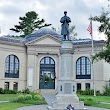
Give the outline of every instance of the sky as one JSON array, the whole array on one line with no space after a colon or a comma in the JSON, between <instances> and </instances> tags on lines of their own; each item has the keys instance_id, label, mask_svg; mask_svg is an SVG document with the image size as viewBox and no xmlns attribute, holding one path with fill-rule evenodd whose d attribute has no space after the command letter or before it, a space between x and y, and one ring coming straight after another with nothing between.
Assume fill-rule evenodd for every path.
<instances>
[{"instance_id":1,"label":"sky","mask_svg":"<svg viewBox=\"0 0 110 110\"><path fill-rule=\"evenodd\" d=\"M63 15L64 17L64 11L67 11L67 15L70 17L72 22L71 21L70 25L74 24L76 26L77 38L85 39L86 38L91 38L87 29L88 28L90 21L87 19L91 16L89 15L93 16L100 15L102 11L102 7L103 7L108 10L109 7L107 7L110 2L110 1L106 0L0 0L0 23L1 31L0 36L5 35L15 35L16 33L8 29L15 27L13 26L16 25L17 25L19 21L19 17L23 17L25 14L25 13L30 11L34 11L39 14L39 18L42 19L42 18L46 20L44 21L47 23L49 23L53 25L49 28L54 27L60 31L61 29L61 25L60 20ZM104 35L99 33L97 29L99 24L97 22L93 22L93 38L96 40L101 39L105 39L105 37Z\"/></svg>"}]
</instances>

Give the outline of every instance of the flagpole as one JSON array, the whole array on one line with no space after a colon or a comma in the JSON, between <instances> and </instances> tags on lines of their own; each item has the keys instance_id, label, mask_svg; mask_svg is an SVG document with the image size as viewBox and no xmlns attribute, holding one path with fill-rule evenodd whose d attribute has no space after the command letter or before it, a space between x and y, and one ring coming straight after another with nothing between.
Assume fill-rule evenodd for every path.
<instances>
[{"instance_id":1,"label":"flagpole","mask_svg":"<svg viewBox=\"0 0 110 110\"><path fill-rule=\"evenodd\" d=\"M93 80L93 84L94 92L94 96L96 96L96 92L95 83L95 76L94 71L93 60L91 65L92 67ZM93 33L92 24L92 20L90 21L91 23L91 33L92 31L91 36L91 40L92 42L91 41L92 45L92 55L94 55L94 51L93 38Z\"/></svg>"}]
</instances>

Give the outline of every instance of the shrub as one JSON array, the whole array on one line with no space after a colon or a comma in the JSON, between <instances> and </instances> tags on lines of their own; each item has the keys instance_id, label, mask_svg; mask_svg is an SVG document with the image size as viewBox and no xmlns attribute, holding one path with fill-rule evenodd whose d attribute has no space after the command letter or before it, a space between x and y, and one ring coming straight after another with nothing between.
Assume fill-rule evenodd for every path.
<instances>
[{"instance_id":1,"label":"shrub","mask_svg":"<svg viewBox=\"0 0 110 110\"><path fill-rule=\"evenodd\" d=\"M80 101L84 101L87 100L83 97L79 98Z\"/></svg>"},{"instance_id":2,"label":"shrub","mask_svg":"<svg viewBox=\"0 0 110 110\"><path fill-rule=\"evenodd\" d=\"M103 95L99 92L101 91L96 91L96 95L98 96Z\"/></svg>"},{"instance_id":3,"label":"shrub","mask_svg":"<svg viewBox=\"0 0 110 110\"><path fill-rule=\"evenodd\" d=\"M93 101L95 100L91 97L87 98L88 101Z\"/></svg>"},{"instance_id":4,"label":"shrub","mask_svg":"<svg viewBox=\"0 0 110 110\"><path fill-rule=\"evenodd\" d=\"M78 90L77 93L79 95L93 95L94 94L94 90L92 89L89 89L85 90ZM100 91L96 91L96 95L99 95L97 96L101 95Z\"/></svg>"},{"instance_id":5,"label":"shrub","mask_svg":"<svg viewBox=\"0 0 110 110\"><path fill-rule=\"evenodd\" d=\"M0 88L0 94L3 94L3 90L4 89Z\"/></svg>"},{"instance_id":6,"label":"shrub","mask_svg":"<svg viewBox=\"0 0 110 110\"><path fill-rule=\"evenodd\" d=\"M41 100L43 98L39 95L34 95L34 99L39 100Z\"/></svg>"},{"instance_id":7,"label":"shrub","mask_svg":"<svg viewBox=\"0 0 110 110\"><path fill-rule=\"evenodd\" d=\"M110 96L110 86L108 85L107 84L104 88L103 95L108 96Z\"/></svg>"},{"instance_id":8,"label":"shrub","mask_svg":"<svg viewBox=\"0 0 110 110\"><path fill-rule=\"evenodd\" d=\"M29 94L30 92L31 91L27 88L28 89L22 90L22 93Z\"/></svg>"},{"instance_id":9,"label":"shrub","mask_svg":"<svg viewBox=\"0 0 110 110\"><path fill-rule=\"evenodd\" d=\"M95 105L97 103L93 100L89 100L91 99L87 100L89 99L86 100L84 101L84 105L91 106L91 105Z\"/></svg>"},{"instance_id":10,"label":"shrub","mask_svg":"<svg viewBox=\"0 0 110 110\"><path fill-rule=\"evenodd\" d=\"M31 100L32 99L32 95L30 94L26 94L24 97L25 100Z\"/></svg>"},{"instance_id":11,"label":"shrub","mask_svg":"<svg viewBox=\"0 0 110 110\"><path fill-rule=\"evenodd\" d=\"M42 98L42 96L35 93L31 94L33 93L29 94L24 94L20 95L15 99L11 101L14 102L21 103L30 104L46 104L45 100Z\"/></svg>"},{"instance_id":12,"label":"shrub","mask_svg":"<svg viewBox=\"0 0 110 110\"><path fill-rule=\"evenodd\" d=\"M93 95L94 91L89 89L85 90L78 90L77 93L81 95Z\"/></svg>"},{"instance_id":13,"label":"shrub","mask_svg":"<svg viewBox=\"0 0 110 110\"><path fill-rule=\"evenodd\" d=\"M16 99L12 100L12 102L16 102L23 103L25 99L24 96L25 95L19 95Z\"/></svg>"}]
</instances>

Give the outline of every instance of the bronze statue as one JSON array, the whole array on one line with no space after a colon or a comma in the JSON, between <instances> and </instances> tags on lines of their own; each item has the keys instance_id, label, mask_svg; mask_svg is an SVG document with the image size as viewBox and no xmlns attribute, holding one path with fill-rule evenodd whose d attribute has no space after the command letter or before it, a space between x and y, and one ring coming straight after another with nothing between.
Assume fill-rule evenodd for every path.
<instances>
[{"instance_id":1,"label":"bronze statue","mask_svg":"<svg viewBox=\"0 0 110 110\"><path fill-rule=\"evenodd\" d=\"M60 22L62 23L61 34L62 36L63 34L63 40L70 40L69 37L69 22L71 22L71 20L67 15L67 11L64 11L64 15L61 19Z\"/></svg>"}]
</instances>

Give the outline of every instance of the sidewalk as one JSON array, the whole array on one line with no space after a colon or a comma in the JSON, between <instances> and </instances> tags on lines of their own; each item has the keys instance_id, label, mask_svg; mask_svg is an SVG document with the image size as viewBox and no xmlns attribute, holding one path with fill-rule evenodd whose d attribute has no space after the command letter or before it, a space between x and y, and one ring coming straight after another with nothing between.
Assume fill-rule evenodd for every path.
<instances>
[{"instance_id":1,"label":"sidewalk","mask_svg":"<svg viewBox=\"0 0 110 110\"><path fill-rule=\"evenodd\" d=\"M49 105L36 105L32 106L23 107L16 109L17 110L48 110L47 107ZM110 109L101 108L93 107L89 107L87 106L85 107L89 109L87 110L110 110Z\"/></svg>"}]
</instances>

